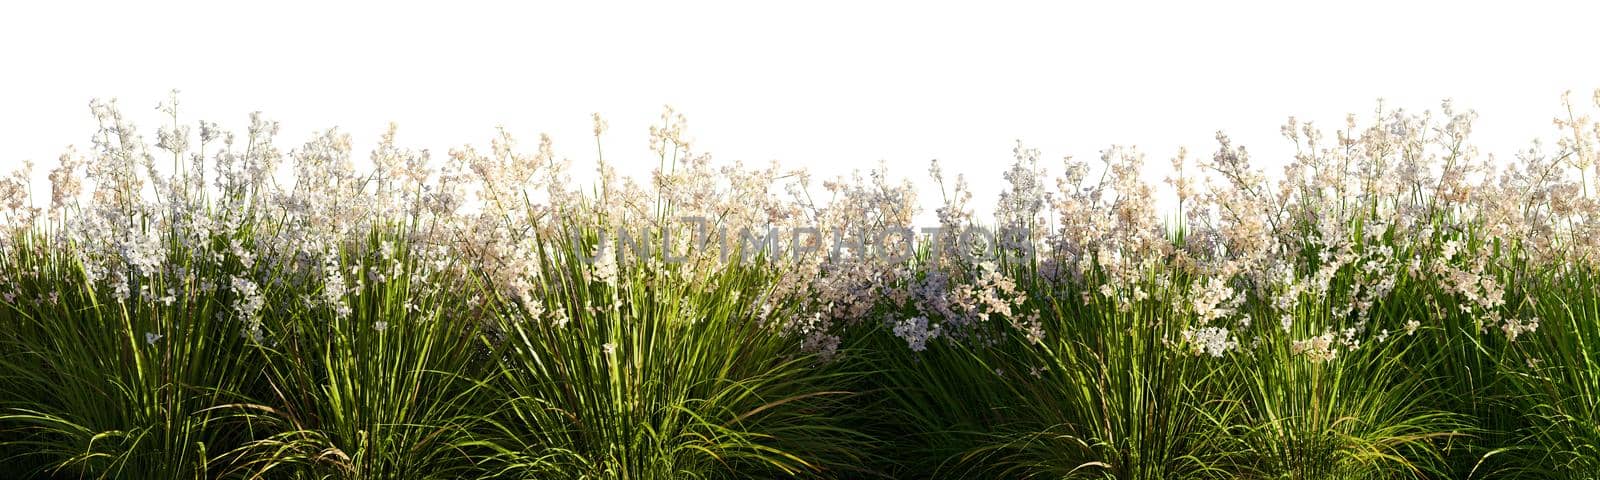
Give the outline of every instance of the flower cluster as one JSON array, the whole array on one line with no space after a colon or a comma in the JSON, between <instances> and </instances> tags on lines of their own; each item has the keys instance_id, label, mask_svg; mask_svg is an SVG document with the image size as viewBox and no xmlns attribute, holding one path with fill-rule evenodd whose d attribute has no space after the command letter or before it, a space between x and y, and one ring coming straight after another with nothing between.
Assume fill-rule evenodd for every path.
<instances>
[{"instance_id":1,"label":"flower cluster","mask_svg":"<svg viewBox=\"0 0 1600 480\"><path fill-rule=\"evenodd\" d=\"M920 352L932 342L994 342L1010 333L1035 344L1046 340L1041 294L1105 303L1125 312L1160 304L1178 326L1180 348L1195 355L1219 356L1279 336L1306 358L1327 362L1369 339L1414 334L1426 325L1386 323L1378 312L1398 284L1429 281L1445 291L1430 307L1479 318L1479 329L1512 340L1536 332L1540 321L1507 301L1510 270L1488 251L1516 247L1526 258L1523 268L1600 261L1600 129L1570 104L1553 154L1537 144L1503 164L1479 152L1468 141L1476 115L1444 102L1437 113L1379 108L1366 126L1353 115L1332 135L1291 117L1281 132L1298 150L1279 176L1252 167L1250 152L1219 131L1214 153L1195 162L1181 150L1165 183L1177 194L1176 213L1157 208L1157 190L1144 180L1145 155L1133 147L1111 146L1093 163L1066 157L1053 183L1039 151L1018 143L992 218L994 230L1025 232L982 245L961 241L956 232L986 223L973 211L965 177L947 178L937 162L928 171L939 188L938 231L902 234L919 214L919 191L881 167L814 183L809 171L718 163L691 148L685 117L669 108L648 134L660 167L641 180L618 175L602 155L593 196L574 185L549 136L528 150L502 128L486 150L462 145L436 166L427 150L402 148L392 124L370 154L370 169L357 170L349 135L332 128L287 151L275 145L280 126L255 113L241 136L208 122L182 126L175 96L159 107L173 122L157 129L152 149L113 101L90 103L98 127L88 151L68 150L50 173L50 202L37 209L27 195L27 170L0 180L0 219L11 233L38 230L81 262L86 276L120 303L159 302L171 293L150 291L148 278L191 276L172 255L189 255L234 273L221 281L196 277L191 283L232 292L231 311L244 335L263 338L259 312L272 300L261 292L280 284L315 285L311 306L350 316L352 294L387 279L391 271L351 269L349 257L376 230L399 224L407 234L375 252L391 265L397 249L409 252L425 270L481 278L531 316L565 326L568 309L540 302L549 288L531 274L577 257L594 259L578 267L587 280L613 289L634 276L701 276L731 265L763 241L788 253L818 248L828 235L844 245L876 244L914 253L897 258L846 247L836 255L775 255L762 259L772 278L761 308L798 304L800 312L761 318L772 330L830 356L839 346L842 327L877 323ZM707 230L733 239L740 256L688 246ZM749 240L727 234L776 228L813 228L819 235ZM630 242L586 244L583 235L627 230L652 232ZM573 252L552 252L552 238L579 238ZM595 115L596 146L609 130ZM684 225L683 217L704 218L703 225ZM686 255L682 262L663 261L675 251Z\"/></svg>"}]
</instances>

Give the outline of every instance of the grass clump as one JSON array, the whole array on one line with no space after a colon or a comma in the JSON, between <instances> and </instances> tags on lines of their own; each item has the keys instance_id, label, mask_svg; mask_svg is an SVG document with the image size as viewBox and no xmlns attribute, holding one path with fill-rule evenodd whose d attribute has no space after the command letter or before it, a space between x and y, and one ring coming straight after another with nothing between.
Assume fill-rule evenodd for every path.
<instances>
[{"instance_id":1,"label":"grass clump","mask_svg":"<svg viewBox=\"0 0 1600 480\"><path fill-rule=\"evenodd\" d=\"M658 167L643 182L621 175L601 156L592 190L577 188L547 136L529 151L502 129L485 150L463 145L436 166L427 151L400 147L393 125L358 170L348 134L326 129L294 149L277 148L278 125L254 114L242 136L201 121L196 132L180 122L174 96L152 147L111 101L91 104L99 128L86 155L70 150L51 174L51 202L34 207L24 172L0 181L0 461L23 478L1247 478L1583 478L1599 467L1600 311L1594 266L1600 254L1600 187L1590 120L1569 114L1554 154L1531 148L1504 165L1481 156L1468 140L1475 114L1442 104L1438 116L1380 109L1365 126L1352 117L1333 137L1291 118L1282 132L1298 149L1280 176L1253 167L1248 152L1220 133L1210 159L1172 158L1176 211L1162 211L1138 149L1113 146L1094 163L1067 158L1052 178L1037 151L1018 144L992 221L975 213L964 179L932 166L938 228L910 229L921 207L916 186L880 168L814 184L805 170L716 164L690 148L682 116L669 109L649 132ZM596 147L607 126L595 116Z\"/></svg>"}]
</instances>

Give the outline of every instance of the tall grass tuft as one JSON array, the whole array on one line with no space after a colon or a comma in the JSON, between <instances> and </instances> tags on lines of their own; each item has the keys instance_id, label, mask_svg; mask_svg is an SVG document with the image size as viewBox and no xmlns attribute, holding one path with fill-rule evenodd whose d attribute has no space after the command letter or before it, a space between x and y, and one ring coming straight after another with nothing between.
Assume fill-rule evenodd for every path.
<instances>
[{"instance_id":1,"label":"tall grass tuft","mask_svg":"<svg viewBox=\"0 0 1600 480\"><path fill-rule=\"evenodd\" d=\"M1018 143L991 223L976 214L964 179L929 168L940 195L937 230L911 229L920 207L915 184L880 168L814 183L806 170L716 164L690 148L683 116L668 108L648 133L658 166L644 181L621 175L600 155L593 191L577 189L548 135L527 151L502 128L484 151L463 145L435 164L427 151L400 147L392 124L359 170L347 134L330 128L292 149L275 146L280 126L256 114L239 136L208 122L183 126L174 94L150 146L113 102L91 102L98 127L86 156L70 149L52 172L49 205L33 205L25 171L0 181L0 476L51 478L521 479L942 478L1267 479L1590 478L1600 465L1600 306L1595 267L1600 259L1600 129L1569 107L1553 154L1536 145L1504 163L1480 155L1469 138L1476 115L1443 102L1437 115L1379 108L1365 124L1352 116L1332 135L1291 118L1281 132L1297 149L1279 176L1252 166L1248 151L1220 132L1210 158L1172 157L1176 211L1161 211L1138 149L1112 146L1095 162L1065 158L1053 179L1036 151ZM608 126L594 116L596 155Z\"/></svg>"}]
</instances>

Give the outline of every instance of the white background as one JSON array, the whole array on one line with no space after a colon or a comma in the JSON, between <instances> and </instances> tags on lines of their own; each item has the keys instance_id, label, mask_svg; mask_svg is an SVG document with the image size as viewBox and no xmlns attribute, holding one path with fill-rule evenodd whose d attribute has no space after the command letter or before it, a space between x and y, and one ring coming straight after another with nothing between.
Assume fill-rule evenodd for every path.
<instances>
[{"instance_id":1,"label":"white background","mask_svg":"<svg viewBox=\"0 0 1600 480\"><path fill-rule=\"evenodd\" d=\"M41 2L0 5L0 167L7 171L31 159L41 180L66 144L86 145L94 127L86 105L91 97L114 97L150 136L160 118L154 107L172 87L182 90L183 114L240 130L253 109L283 122L282 146L296 146L317 129L336 125L354 134L361 159L390 119L400 123L400 143L432 149L437 163L451 146L485 143L501 123L533 149L539 132L550 133L578 172L593 168L589 112L608 117L607 157L633 176L648 175L647 127L669 103L687 115L696 150L712 152L718 160L807 166L821 178L886 161L895 175L923 180L928 160L939 157L949 173L965 173L976 184L982 212L992 203L1015 138L1042 149L1053 173L1065 153L1088 159L1110 144L1139 144L1149 155L1150 179L1158 180L1179 144L1209 156L1220 128L1251 149L1261 166L1278 165L1293 147L1277 131L1289 114L1337 128L1348 111L1368 117L1379 97L1408 110L1434 109L1445 96L1479 112L1478 145L1507 157L1534 137L1550 135L1564 89L1586 102L1600 82L1600 10L1594 3L1469 5L1452 3L1339 2L1320 5L1115 2L1114 6L979 3L739 2L685 5L611 3L423 6L310 2L203 2L150 4Z\"/></svg>"}]
</instances>

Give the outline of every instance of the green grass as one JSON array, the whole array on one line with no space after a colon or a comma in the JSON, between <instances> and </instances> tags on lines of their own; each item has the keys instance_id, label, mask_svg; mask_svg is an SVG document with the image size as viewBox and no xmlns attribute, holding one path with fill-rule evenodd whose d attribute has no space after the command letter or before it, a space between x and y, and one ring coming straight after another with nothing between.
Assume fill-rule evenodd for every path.
<instances>
[{"instance_id":1,"label":"green grass","mask_svg":"<svg viewBox=\"0 0 1600 480\"><path fill-rule=\"evenodd\" d=\"M1020 283L1024 310L1041 314L1044 341L1034 344L1017 329L997 328L979 340L933 342L925 352L911 352L886 324L868 321L849 328L837 359L809 353L767 319L802 314L803 303L771 296L782 265L762 263L715 266L623 262L614 284L595 278L573 252L593 247L539 240L541 259L529 301L498 296L484 278L429 268L408 248L403 224L338 247L333 263L354 287L335 304L314 301L326 289L316 263L301 271L248 269L237 258L193 255L171 241L167 261L184 266L188 276L149 275L147 292L172 292L171 297L119 302L106 287L88 284L82 263L39 235L16 239L3 264L15 290L3 313L0 434L5 463L38 478L667 478L814 477L1119 478L1577 478L1597 467L1600 305L1589 270L1523 272L1510 252L1495 270L1522 300L1504 308L1541 317L1543 328L1514 342L1480 329L1437 282L1406 277L1373 303L1362 347L1321 362L1291 348L1291 343L1346 324L1347 306L1371 279L1348 264L1332 276L1327 292L1300 293L1288 332L1276 327L1265 291L1248 294L1238 310L1265 324L1248 343L1215 359L1172 343L1199 320L1178 306L1198 288L1183 271L1157 268L1135 283L1150 296L1125 306L1094 292L1041 279ZM203 283L238 276L262 281L261 338L252 338L231 311L239 293ZM1028 279L1030 265L1010 265L1007 275ZM1409 320L1423 324L1413 335L1403 333ZM913 316L890 305L885 316Z\"/></svg>"},{"instance_id":2,"label":"green grass","mask_svg":"<svg viewBox=\"0 0 1600 480\"><path fill-rule=\"evenodd\" d=\"M445 183L394 193L402 205L338 226L344 195L366 195L374 177L302 175L339 209L314 210L268 185L235 186L214 206L180 212L123 195L121 210L62 208L65 213L115 222L110 234L154 239L155 264L139 261L128 239L67 235L74 224L52 217L12 226L0 252L0 476L23 478L217 478L350 479L484 478L657 479L811 478L1402 479L1592 478L1600 462L1600 276L1584 258L1540 257L1526 239L1492 234L1480 218L1417 191L1413 199L1336 206L1308 193L1284 207L1289 223L1258 234L1276 262L1233 257L1235 246L1175 222L1169 236L1127 251L1085 249L1014 262L991 245L975 252L994 262L934 262L928 247L902 266L851 258L819 266L760 254L748 263L599 249L610 261L590 264L604 226L662 224L679 213L709 211L694 194L633 196L622 208L576 194L557 205L539 205L524 189L491 185L495 171L527 183L548 158L497 152L492 159L462 155L440 175L479 180L495 192L483 207L504 216L457 214L434 196ZM328 169L348 153L330 131L300 154L309 166ZM872 187L835 190L862 201L890 203L894 187L876 176ZM944 329L924 345L907 341L905 320L921 317ZM240 159L275 156L257 128ZM877 227L905 212L873 210L857 219ZM131 169L136 156L105 145L104 155ZM1512 333L1503 319L1534 320L1540 328ZM1117 215L1137 215L1128 204L1096 204ZM840 290L866 299L862 305L837 305ZM1416 225L1390 224L1404 207ZM723 187L722 179L699 178L707 192ZM728 211L752 201L740 196L722 204ZM823 218L852 218L844 206Z\"/></svg>"}]
</instances>

